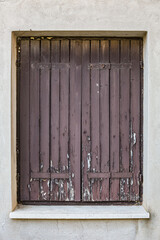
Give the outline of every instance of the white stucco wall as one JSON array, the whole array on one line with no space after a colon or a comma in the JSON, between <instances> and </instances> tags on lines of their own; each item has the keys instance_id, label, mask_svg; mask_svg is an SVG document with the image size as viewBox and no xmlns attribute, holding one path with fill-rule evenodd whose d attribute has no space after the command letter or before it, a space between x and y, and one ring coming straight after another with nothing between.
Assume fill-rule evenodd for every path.
<instances>
[{"instance_id":1,"label":"white stucco wall","mask_svg":"<svg viewBox=\"0 0 160 240\"><path fill-rule=\"evenodd\" d=\"M38 240L64 239L85 240L91 239L112 240L160 240L160 188L159 184L160 168L160 67L160 0L63 0L0 0L0 240L27 240L31 239ZM11 35L12 31L29 31L30 29L33 31L89 31L117 31L117 33L110 33L110 35L123 35L118 31L136 31L131 34L137 36L137 30L141 36L145 30L147 35L144 37L145 53L144 104L144 187L145 208L151 213L151 220L13 220L9 219L9 214L14 204L12 198L14 190L14 185L12 186L13 192L11 190L11 162L14 163L13 155L11 160L11 44L12 46ZM12 170L16 166L12 163ZM13 58L13 65L15 60ZM14 69L12 73L14 76Z\"/></svg>"}]
</instances>

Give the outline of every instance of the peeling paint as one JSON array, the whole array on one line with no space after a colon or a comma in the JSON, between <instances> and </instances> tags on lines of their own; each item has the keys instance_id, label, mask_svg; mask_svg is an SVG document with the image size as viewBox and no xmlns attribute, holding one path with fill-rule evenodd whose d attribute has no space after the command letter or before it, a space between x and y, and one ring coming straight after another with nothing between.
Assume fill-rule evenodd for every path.
<instances>
[{"instance_id":1,"label":"peeling paint","mask_svg":"<svg viewBox=\"0 0 160 240\"><path fill-rule=\"evenodd\" d=\"M31 185L29 183L27 186L29 190L30 192L31 190Z\"/></svg>"},{"instance_id":2,"label":"peeling paint","mask_svg":"<svg viewBox=\"0 0 160 240\"><path fill-rule=\"evenodd\" d=\"M44 166L43 167L43 163L41 163L40 168L42 170Z\"/></svg>"},{"instance_id":3,"label":"peeling paint","mask_svg":"<svg viewBox=\"0 0 160 240\"><path fill-rule=\"evenodd\" d=\"M51 169L53 166L53 162L54 161L50 160L50 165Z\"/></svg>"},{"instance_id":4,"label":"peeling paint","mask_svg":"<svg viewBox=\"0 0 160 240\"><path fill-rule=\"evenodd\" d=\"M47 183L48 189L50 186L50 180L48 180Z\"/></svg>"},{"instance_id":5,"label":"peeling paint","mask_svg":"<svg viewBox=\"0 0 160 240\"><path fill-rule=\"evenodd\" d=\"M69 178L69 198L71 202L72 200L73 202L74 198L75 195L73 186L71 176Z\"/></svg>"},{"instance_id":6,"label":"peeling paint","mask_svg":"<svg viewBox=\"0 0 160 240\"><path fill-rule=\"evenodd\" d=\"M64 197L64 184L63 180L59 180L59 198L61 201Z\"/></svg>"},{"instance_id":7,"label":"peeling paint","mask_svg":"<svg viewBox=\"0 0 160 240\"><path fill-rule=\"evenodd\" d=\"M72 173L72 177L73 179L75 175L73 174L75 173Z\"/></svg>"},{"instance_id":8,"label":"peeling paint","mask_svg":"<svg viewBox=\"0 0 160 240\"><path fill-rule=\"evenodd\" d=\"M90 137L88 136L87 135L87 140L90 141L91 141Z\"/></svg>"},{"instance_id":9,"label":"peeling paint","mask_svg":"<svg viewBox=\"0 0 160 240\"><path fill-rule=\"evenodd\" d=\"M88 188L86 188L85 190L84 188L83 197L84 202L85 201L89 201L90 199L90 192Z\"/></svg>"},{"instance_id":10,"label":"peeling paint","mask_svg":"<svg viewBox=\"0 0 160 240\"><path fill-rule=\"evenodd\" d=\"M47 200L46 192L43 190L42 180L40 183L40 193L43 200Z\"/></svg>"},{"instance_id":11,"label":"peeling paint","mask_svg":"<svg viewBox=\"0 0 160 240\"><path fill-rule=\"evenodd\" d=\"M91 154L89 152L87 155L87 158L88 170L90 170L91 164Z\"/></svg>"}]
</instances>

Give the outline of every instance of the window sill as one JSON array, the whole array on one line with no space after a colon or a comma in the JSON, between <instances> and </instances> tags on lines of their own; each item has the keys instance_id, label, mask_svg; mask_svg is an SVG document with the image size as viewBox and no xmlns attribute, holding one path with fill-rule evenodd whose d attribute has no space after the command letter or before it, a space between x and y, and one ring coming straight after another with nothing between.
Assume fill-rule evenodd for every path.
<instances>
[{"instance_id":1,"label":"window sill","mask_svg":"<svg viewBox=\"0 0 160 240\"><path fill-rule=\"evenodd\" d=\"M150 218L150 214L145 210L143 206L30 206L18 205L16 209L10 213L10 218L13 219L148 219Z\"/></svg>"}]
</instances>

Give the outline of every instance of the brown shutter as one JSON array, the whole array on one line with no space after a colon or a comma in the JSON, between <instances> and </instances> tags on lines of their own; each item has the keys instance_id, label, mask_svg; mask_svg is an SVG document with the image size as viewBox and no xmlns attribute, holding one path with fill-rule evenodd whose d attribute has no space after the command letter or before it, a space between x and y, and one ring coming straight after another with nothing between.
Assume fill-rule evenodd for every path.
<instances>
[{"instance_id":1,"label":"brown shutter","mask_svg":"<svg viewBox=\"0 0 160 240\"><path fill-rule=\"evenodd\" d=\"M141 124L140 120L142 111L141 106L141 75L140 62L141 58L140 54L142 50L141 47L141 40L117 39L111 40L91 40L90 43L86 41L83 42L83 52L82 56L83 60L82 77L83 75L82 84L82 177L83 182L82 195L82 201L109 201L113 202L122 201L140 201L140 184L141 177L140 160L140 144ZM88 70L84 67L90 61Z\"/></svg>"},{"instance_id":2,"label":"brown shutter","mask_svg":"<svg viewBox=\"0 0 160 240\"><path fill-rule=\"evenodd\" d=\"M141 197L141 178L142 169L141 158L142 108L142 84L140 63L142 59L142 39L90 39L63 39L46 37L44 38L22 38L18 43L18 63L20 60L20 68L18 68L19 109L18 136L20 143L19 147L20 201L25 202L59 202L69 201L82 202L94 201L98 202L139 201Z\"/></svg>"}]
</instances>

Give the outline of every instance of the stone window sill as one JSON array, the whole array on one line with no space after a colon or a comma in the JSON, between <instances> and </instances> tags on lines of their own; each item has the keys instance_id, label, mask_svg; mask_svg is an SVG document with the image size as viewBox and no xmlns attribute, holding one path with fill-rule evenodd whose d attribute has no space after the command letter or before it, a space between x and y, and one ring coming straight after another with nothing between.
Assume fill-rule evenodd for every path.
<instances>
[{"instance_id":1,"label":"stone window sill","mask_svg":"<svg viewBox=\"0 0 160 240\"><path fill-rule=\"evenodd\" d=\"M10 218L13 219L148 219L150 218L150 214L145 210L143 206L34 206L18 205L16 209L10 213Z\"/></svg>"}]
</instances>

